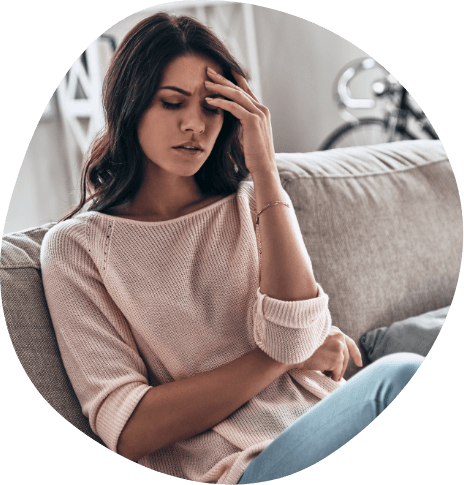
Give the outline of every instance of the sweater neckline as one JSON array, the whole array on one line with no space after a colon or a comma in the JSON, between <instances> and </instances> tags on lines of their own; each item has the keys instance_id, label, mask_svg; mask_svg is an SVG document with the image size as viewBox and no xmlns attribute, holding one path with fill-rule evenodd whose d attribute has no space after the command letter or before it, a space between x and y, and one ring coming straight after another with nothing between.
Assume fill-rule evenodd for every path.
<instances>
[{"instance_id":1,"label":"sweater neckline","mask_svg":"<svg viewBox=\"0 0 464 485\"><path fill-rule=\"evenodd\" d=\"M195 217L204 213L208 212L232 199L237 193L233 193L207 206L192 212L176 218L163 221L143 221L137 220L111 215L96 211L88 211L89 214L96 214L99 216L110 220L117 221L127 224L137 225L152 226L164 225L176 223Z\"/></svg>"}]
</instances>

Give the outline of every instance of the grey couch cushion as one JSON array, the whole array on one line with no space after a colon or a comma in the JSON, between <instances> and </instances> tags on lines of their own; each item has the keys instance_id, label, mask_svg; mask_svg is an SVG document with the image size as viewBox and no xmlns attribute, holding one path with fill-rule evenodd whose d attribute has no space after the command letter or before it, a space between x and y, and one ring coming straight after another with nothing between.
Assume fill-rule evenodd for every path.
<instances>
[{"instance_id":1,"label":"grey couch cushion","mask_svg":"<svg viewBox=\"0 0 464 485\"><path fill-rule=\"evenodd\" d=\"M428 353L433 345L442 327L449 310L449 306L420 315L415 316L388 326L377 328L361 336L360 343L365 351L368 359L372 362L386 355L398 352L411 352L416 353L425 357Z\"/></svg>"},{"instance_id":2,"label":"grey couch cushion","mask_svg":"<svg viewBox=\"0 0 464 485\"><path fill-rule=\"evenodd\" d=\"M416 315L450 305L456 287L461 260L462 246L462 217L457 185L449 162L440 142L422 140L364 147L357 147L305 154L278 154L277 161L284 187L292 199L313 265L315 276L329 296L329 306L334 324L358 342L364 332ZM350 362L346 378L356 373L356 367Z\"/></svg>"},{"instance_id":3,"label":"grey couch cushion","mask_svg":"<svg viewBox=\"0 0 464 485\"><path fill-rule=\"evenodd\" d=\"M102 444L104 443L92 432L87 419L82 413L80 405L70 383L62 363L43 290L40 271L40 246L46 231L52 227L53 223L36 228L7 235L3 238L0 263L0 278L3 307L5 318L12 342L19 359L28 376L41 394L62 416L86 434Z\"/></svg>"}]
</instances>

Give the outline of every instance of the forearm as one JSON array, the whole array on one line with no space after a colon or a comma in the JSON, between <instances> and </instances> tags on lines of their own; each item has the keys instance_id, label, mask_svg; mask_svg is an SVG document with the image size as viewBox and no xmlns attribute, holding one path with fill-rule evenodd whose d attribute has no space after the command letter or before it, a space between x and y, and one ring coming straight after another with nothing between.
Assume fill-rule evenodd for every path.
<instances>
[{"instance_id":1,"label":"forearm","mask_svg":"<svg viewBox=\"0 0 464 485\"><path fill-rule=\"evenodd\" d=\"M310 261L304 243L299 235L298 223L288 208L280 204L268 208L260 215L259 226L262 251L261 260L261 277L260 292L273 298L286 301L305 300L317 297L317 286L312 274ZM285 196L277 170L253 175L257 206L258 212L270 202L277 201L285 201Z\"/></svg>"},{"instance_id":2,"label":"forearm","mask_svg":"<svg viewBox=\"0 0 464 485\"><path fill-rule=\"evenodd\" d=\"M218 424L270 384L281 375L294 366L280 363L272 359L261 350L256 348L237 359L216 369L181 380L161 385L150 389L141 400L123 430L118 443L118 453L135 461L146 455L164 447L196 435Z\"/></svg>"}]
</instances>

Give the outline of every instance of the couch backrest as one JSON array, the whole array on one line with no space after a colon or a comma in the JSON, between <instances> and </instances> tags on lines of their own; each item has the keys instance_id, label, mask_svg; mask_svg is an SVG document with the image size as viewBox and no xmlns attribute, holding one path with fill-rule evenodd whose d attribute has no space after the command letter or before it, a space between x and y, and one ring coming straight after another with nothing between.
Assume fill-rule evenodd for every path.
<instances>
[{"instance_id":1,"label":"couch backrest","mask_svg":"<svg viewBox=\"0 0 464 485\"><path fill-rule=\"evenodd\" d=\"M303 154L278 154L277 162L284 187L292 199L317 280L329 295L329 306L334 324L358 342L361 335L369 330L449 305L455 292L461 262L462 246L462 215L457 185L449 161L440 142L420 140L364 147L357 147ZM345 377L351 376L356 370L351 362Z\"/></svg>"}]
</instances>

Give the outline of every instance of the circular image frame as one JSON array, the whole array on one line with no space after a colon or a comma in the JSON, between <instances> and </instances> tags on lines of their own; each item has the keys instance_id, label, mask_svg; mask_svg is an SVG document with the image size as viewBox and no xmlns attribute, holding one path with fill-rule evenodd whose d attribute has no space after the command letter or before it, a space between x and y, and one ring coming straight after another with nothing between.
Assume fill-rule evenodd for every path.
<instances>
[{"instance_id":1,"label":"circular image frame","mask_svg":"<svg viewBox=\"0 0 464 485\"><path fill-rule=\"evenodd\" d=\"M385 416L363 432L361 436L332 456L310 469L281 481L317 479L341 480L347 476L356 476L360 471L374 477L384 463L395 463L396 473L400 470L404 479L410 477L428 484L443 469L451 470L457 463L457 447L444 430L454 428L452 415L458 416L456 401L453 397L451 375L459 367L457 343L462 329L447 326L419 374L409 386L407 398L401 400L401 406L393 406ZM111 454L76 431L57 415L35 390L25 375L11 347L5 329L2 341L7 394L13 398L2 404L6 431L4 455L9 475L19 481L42 479L48 483L61 483L65 475L69 473L69 481L78 483L90 475L95 483L110 479L118 484L128 480L153 480L152 472ZM63 73L73 60L67 55L59 67L52 70L44 83L39 83L24 97L26 106L30 106L30 114L24 115L24 130L12 134L6 145L6 160L17 160L9 166L4 166L3 202L6 209L19 165L32 132L50 93L50 86L56 85ZM360 32L368 37L372 31L366 11L367 1L350 7L353 18L350 26L335 25L328 7L305 8L290 2L285 6L269 1L266 6L290 11L327 27L362 47L361 42L356 40ZM452 100L449 92L439 93L440 100L426 100L427 86L436 86L441 76L431 72L425 88L413 90L416 98L432 120L443 141L451 160L457 160L457 129L460 121L441 106L444 99ZM387 66L395 73L402 72L402 83L413 85L418 79L406 60L391 58ZM27 42L16 45L16 55L33 62L40 48L33 45L31 38L36 32L31 19ZM449 63L451 91L458 92L459 70L453 63L453 48L446 47L447 51L444 57ZM448 319L457 327L462 306L456 297ZM6 109L12 126L18 126L17 104L9 102ZM377 41L377 47L368 50L377 59L387 59L384 42ZM443 407L443 395L450 401L445 415L438 411L437 422L430 423L430 415ZM14 87L12 82L6 82L6 89L20 97L24 84ZM452 28L448 27L441 32L446 43L453 45ZM405 38L388 40L391 51L405 44ZM43 8L43 24L53 30L53 16L46 17L47 9ZM429 457L438 467L420 467L425 457ZM129 14L123 3L112 13L119 12L119 18ZM458 183L462 184L462 171L453 165ZM87 38L76 44L84 47L94 39ZM156 480L167 481L179 479L158 475ZM430 396L430 381L435 386L437 396ZM417 53L417 64L424 63L425 56ZM430 439L441 446L429 450ZM135 2L130 7L133 12L143 2ZM80 52L74 43L74 60ZM459 283L456 296L460 296L463 285ZM423 13L431 24L437 20ZM18 65L17 58L9 60L12 66ZM23 74L27 71L20 67L17 72ZM445 41L433 41L444 47ZM50 12L57 4L50 2ZM393 21L393 15L382 22ZM47 45L44 38L39 45ZM24 449L24 454L19 456L19 450ZM344 7L340 4L340 17ZM102 13L98 17L101 26ZM415 30L411 26L410 37ZM426 421L429 429L423 429ZM446 65L441 59L440 66Z\"/></svg>"}]
</instances>

